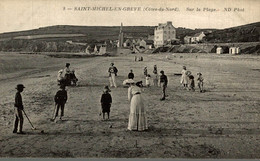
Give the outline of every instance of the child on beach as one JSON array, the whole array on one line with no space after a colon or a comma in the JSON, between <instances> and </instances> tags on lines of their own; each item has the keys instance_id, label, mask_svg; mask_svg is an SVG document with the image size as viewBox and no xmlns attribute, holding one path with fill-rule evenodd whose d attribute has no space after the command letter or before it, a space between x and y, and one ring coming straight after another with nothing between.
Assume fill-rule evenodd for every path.
<instances>
[{"instance_id":1,"label":"child on beach","mask_svg":"<svg viewBox=\"0 0 260 161\"><path fill-rule=\"evenodd\" d=\"M66 86L65 85L61 85L60 88L59 92L58 90L54 98L55 102L55 108L56 106L55 113L55 114L51 120L51 121L55 121L56 117L58 116L59 110L60 109L61 109L60 120L62 120L62 118L64 115L64 108L67 101L67 91L65 90Z\"/></svg>"},{"instance_id":2,"label":"child on beach","mask_svg":"<svg viewBox=\"0 0 260 161\"><path fill-rule=\"evenodd\" d=\"M24 88L25 88L23 84L18 84L16 88L17 90L17 94L16 92L15 98L14 111L15 115L14 126L13 133L22 134L26 134L23 131L23 112L22 114L23 108L24 110L23 103L21 93L22 93ZM18 123L19 125L19 131L17 131L18 129Z\"/></svg>"},{"instance_id":3,"label":"child on beach","mask_svg":"<svg viewBox=\"0 0 260 161\"><path fill-rule=\"evenodd\" d=\"M187 73L188 75L186 68L186 66L183 66L183 70L181 71L181 75L182 74L180 83L182 84L184 88L187 88L188 81L188 77Z\"/></svg>"},{"instance_id":4,"label":"child on beach","mask_svg":"<svg viewBox=\"0 0 260 161\"><path fill-rule=\"evenodd\" d=\"M197 79L198 83L198 86L200 90L200 92L203 92L203 82L204 80L201 73L197 73L198 77Z\"/></svg>"},{"instance_id":5,"label":"child on beach","mask_svg":"<svg viewBox=\"0 0 260 161\"><path fill-rule=\"evenodd\" d=\"M144 69L144 76L146 77L148 73L147 68L147 66L145 66Z\"/></svg>"},{"instance_id":6,"label":"child on beach","mask_svg":"<svg viewBox=\"0 0 260 161\"><path fill-rule=\"evenodd\" d=\"M158 76L159 78L158 74L154 74L153 80L154 86L158 87Z\"/></svg>"},{"instance_id":7,"label":"child on beach","mask_svg":"<svg viewBox=\"0 0 260 161\"><path fill-rule=\"evenodd\" d=\"M112 98L110 94L108 93L111 92L111 91L108 86L105 86L104 89L103 93L101 97L101 107L100 116L101 114L101 110L103 114L103 120L105 120L105 113L107 113L108 119L109 120L110 109L112 101Z\"/></svg>"},{"instance_id":8,"label":"child on beach","mask_svg":"<svg viewBox=\"0 0 260 161\"><path fill-rule=\"evenodd\" d=\"M78 80L75 74L75 70L73 69L71 73L71 78L72 84L76 86Z\"/></svg>"},{"instance_id":9,"label":"child on beach","mask_svg":"<svg viewBox=\"0 0 260 161\"><path fill-rule=\"evenodd\" d=\"M195 87L194 76L190 74L189 77L189 90L195 91Z\"/></svg>"},{"instance_id":10,"label":"child on beach","mask_svg":"<svg viewBox=\"0 0 260 161\"><path fill-rule=\"evenodd\" d=\"M151 78L150 74L147 74L146 79L146 86L149 87L150 87L151 83L151 81L150 83Z\"/></svg>"}]
</instances>

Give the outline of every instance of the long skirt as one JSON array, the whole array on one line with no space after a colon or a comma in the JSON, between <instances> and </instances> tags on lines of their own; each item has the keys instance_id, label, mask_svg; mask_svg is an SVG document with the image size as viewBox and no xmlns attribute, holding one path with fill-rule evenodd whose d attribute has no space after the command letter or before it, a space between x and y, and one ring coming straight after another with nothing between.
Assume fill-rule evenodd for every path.
<instances>
[{"instance_id":1,"label":"long skirt","mask_svg":"<svg viewBox=\"0 0 260 161\"><path fill-rule=\"evenodd\" d=\"M136 94L138 95L134 95L131 100L130 109L129 121L128 126L128 130L135 130L140 131L147 130L148 128L147 122L146 113L144 106L143 100L141 94Z\"/></svg>"},{"instance_id":2,"label":"long skirt","mask_svg":"<svg viewBox=\"0 0 260 161\"><path fill-rule=\"evenodd\" d=\"M180 83L183 84L188 84L188 76L186 74L182 74Z\"/></svg>"}]
</instances>

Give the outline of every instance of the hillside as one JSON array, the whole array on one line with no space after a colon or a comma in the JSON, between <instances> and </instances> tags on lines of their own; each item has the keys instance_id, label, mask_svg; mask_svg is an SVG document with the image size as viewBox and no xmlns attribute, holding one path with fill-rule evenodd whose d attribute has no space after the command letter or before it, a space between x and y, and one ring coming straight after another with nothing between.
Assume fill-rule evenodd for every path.
<instances>
[{"instance_id":1,"label":"hillside","mask_svg":"<svg viewBox=\"0 0 260 161\"><path fill-rule=\"evenodd\" d=\"M256 23L248 24L246 25L229 28L221 30L216 30L206 36L206 41L209 42L220 42L224 43L233 42L255 42L260 41L260 22L258 22Z\"/></svg>"},{"instance_id":2,"label":"hillside","mask_svg":"<svg viewBox=\"0 0 260 161\"><path fill-rule=\"evenodd\" d=\"M15 32L4 33L0 34L0 40L10 40L12 39L30 35L30 36L35 35L42 35L65 34L81 34L85 36L73 36L75 37L67 36L68 37L62 36L52 37L42 38L44 37L38 38L34 38L38 40L51 41L67 41L65 40L81 41L94 40L92 39L99 40L108 40L106 39L114 40L118 39L119 32L120 28L120 26L105 27L106 26L75 26L63 25L59 25L57 26L52 26L31 30ZM149 35L153 35L155 26L124 26L123 29L124 34L128 37L138 38L142 37L145 38ZM186 28L178 27L180 28L176 28L177 38L179 39L183 39L186 35L190 35L203 31L212 30L212 31L216 29L196 29L194 30Z\"/></svg>"},{"instance_id":3,"label":"hillside","mask_svg":"<svg viewBox=\"0 0 260 161\"><path fill-rule=\"evenodd\" d=\"M70 40L76 39L81 40L91 39L100 40L104 40L108 39L113 40L118 39L118 38L120 27L118 26L107 27L103 26L76 26L58 25L60 26L55 26L45 27L37 29L25 31L17 32L13 32L0 34L0 39L7 39L14 38L20 36L35 35L62 34L83 34L86 36L82 36L78 37L76 35L73 39L71 36ZM154 27L150 26L125 26L123 27L123 31L127 36L136 37L147 37L147 35L152 34L153 34ZM49 38L53 40L64 40L64 36L60 39L58 37L56 38ZM48 39L41 38L41 40L46 40Z\"/></svg>"},{"instance_id":4,"label":"hillside","mask_svg":"<svg viewBox=\"0 0 260 161\"><path fill-rule=\"evenodd\" d=\"M51 51L56 52L54 51L77 52L83 52L87 46L77 45L73 45L66 43L66 41L81 42L89 44L87 45L92 45L99 42L103 43L105 40L107 43L111 42L108 40L117 40L119 34L120 26L79 26L60 25L54 26L44 27L37 29L15 32L4 33L0 34L0 51L33 51L40 52L44 51L46 52ZM225 29L221 30L213 29L196 29L194 30L180 27L176 28L177 38L183 42L183 38L187 35L193 35L200 32L204 31L206 35L204 42L213 43L224 43L247 42L256 42L260 41L259 33L260 31L260 22ZM124 26L123 30L125 37L138 38L146 38L150 35L153 35L155 26ZM110 46L114 46L114 44L107 44Z\"/></svg>"}]
</instances>

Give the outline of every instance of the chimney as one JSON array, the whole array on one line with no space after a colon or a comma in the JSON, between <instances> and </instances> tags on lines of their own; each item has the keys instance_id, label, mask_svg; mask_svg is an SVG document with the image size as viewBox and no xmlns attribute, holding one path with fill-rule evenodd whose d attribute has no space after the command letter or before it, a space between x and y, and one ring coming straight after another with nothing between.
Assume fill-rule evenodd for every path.
<instances>
[{"instance_id":1,"label":"chimney","mask_svg":"<svg viewBox=\"0 0 260 161\"><path fill-rule=\"evenodd\" d=\"M171 21L167 21L167 25L172 25L172 22Z\"/></svg>"}]
</instances>

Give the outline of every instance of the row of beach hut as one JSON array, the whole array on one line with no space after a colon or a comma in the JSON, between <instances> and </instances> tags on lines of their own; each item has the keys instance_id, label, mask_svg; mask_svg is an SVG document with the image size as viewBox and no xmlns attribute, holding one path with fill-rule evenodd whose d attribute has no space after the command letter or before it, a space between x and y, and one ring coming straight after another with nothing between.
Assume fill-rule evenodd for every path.
<instances>
[{"instance_id":1,"label":"row of beach hut","mask_svg":"<svg viewBox=\"0 0 260 161\"><path fill-rule=\"evenodd\" d=\"M231 54L236 55L240 53L240 48L238 47L230 47L229 50L229 54ZM216 53L219 54L226 54L223 52L223 48L219 46L218 48L217 46Z\"/></svg>"}]
</instances>

